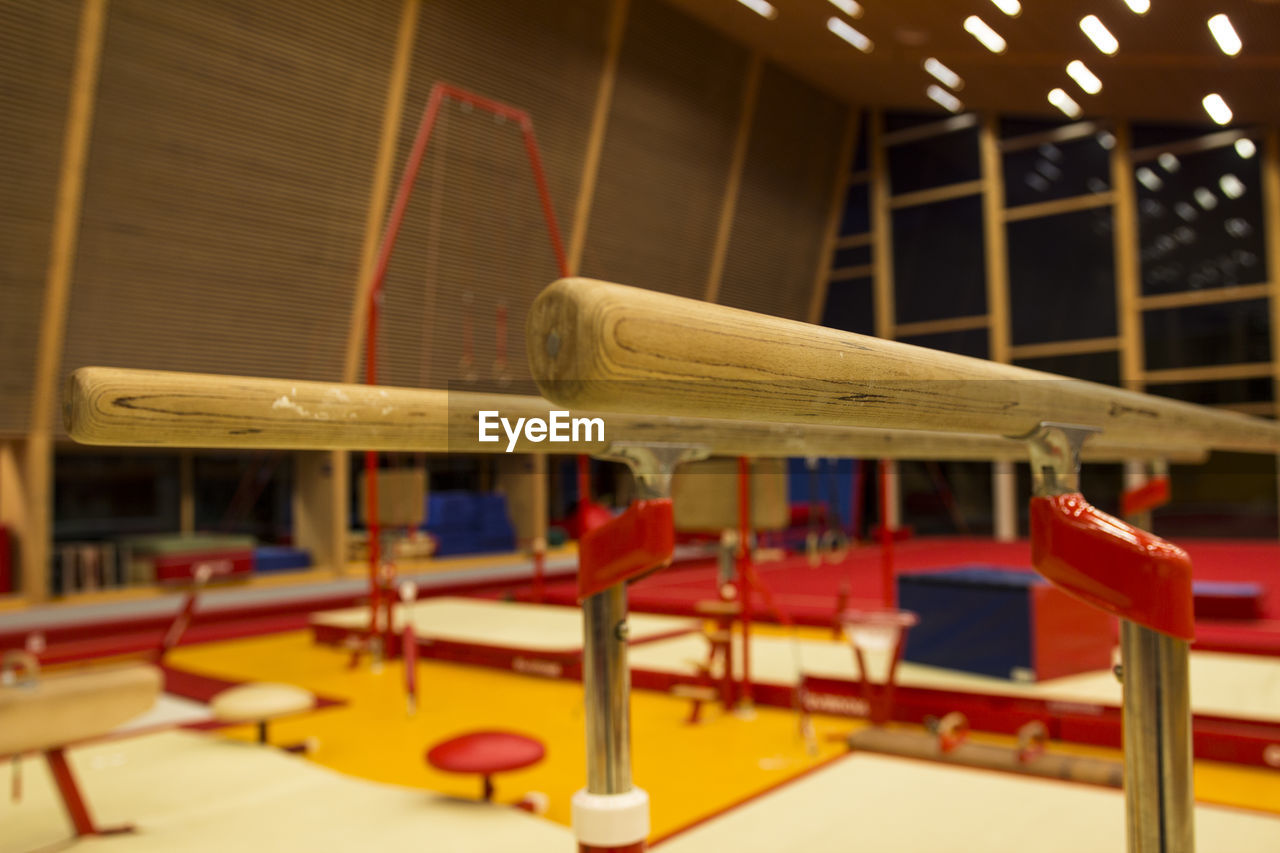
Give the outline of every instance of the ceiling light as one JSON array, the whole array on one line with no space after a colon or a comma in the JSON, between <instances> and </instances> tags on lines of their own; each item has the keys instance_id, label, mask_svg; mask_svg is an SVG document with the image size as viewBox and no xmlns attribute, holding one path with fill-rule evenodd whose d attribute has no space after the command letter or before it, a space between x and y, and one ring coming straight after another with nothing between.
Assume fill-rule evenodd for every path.
<instances>
[{"instance_id":1,"label":"ceiling light","mask_svg":"<svg viewBox=\"0 0 1280 853\"><path fill-rule=\"evenodd\" d=\"M949 111L953 113L959 112L963 107L961 101L949 92L936 84L932 84L926 88L926 95L932 100L942 106Z\"/></svg>"},{"instance_id":2,"label":"ceiling light","mask_svg":"<svg viewBox=\"0 0 1280 853\"><path fill-rule=\"evenodd\" d=\"M831 32L863 52L868 54L873 48L873 43L869 38L839 18L831 17L827 23L827 27Z\"/></svg>"},{"instance_id":3,"label":"ceiling light","mask_svg":"<svg viewBox=\"0 0 1280 853\"><path fill-rule=\"evenodd\" d=\"M1249 159L1253 157L1256 152L1256 147L1254 142L1248 138L1241 138L1235 141L1234 146L1237 153L1242 159Z\"/></svg>"},{"instance_id":4,"label":"ceiling light","mask_svg":"<svg viewBox=\"0 0 1280 853\"><path fill-rule=\"evenodd\" d=\"M1193 195L1196 202L1205 210L1212 210L1217 206L1218 201L1215 195L1205 187L1200 187L1194 190Z\"/></svg>"},{"instance_id":5,"label":"ceiling light","mask_svg":"<svg viewBox=\"0 0 1280 853\"><path fill-rule=\"evenodd\" d=\"M852 0L830 0L831 4L850 17L855 18L861 17L863 13L863 9L860 4Z\"/></svg>"},{"instance_id":6,"label":"ceiling light","mask_svg":"<svg viewBox=\"0 0 1280 853\"><path fill-rule=\"evenodd\" d=\"M1194 207L1185 202L1178 202L1174 209L1176 214L1185 221L1194 221L1198 214Z\"/></svg>"},{"instance_id":7,"label":"ceiling light","mask_svg":"<svg viewBox=\"0 0 1280 853\"><path fill-rule=\"evenodd\" d=\"M1110 150L1114 148L1116 141L1114 135L1108 131L1104 130L1098 132L1095 136L1096 142L1105 150Z\"/></svg>"},{"instance_id":8,"label":"ceiling light","mask_svg":"<svg viewBox=\"0 0 1280 853\"><path fill-rule=\"evenodd\" d=\"M1146 167L1139 167L1135 173L1135 177L1144 187L1153 192L1159 191L1163 187L1163 183L1159 176L1155 174L1152 170Z\"/></svg>"},{"instance_id":9,"label":"ceiling light","mask_svg":"<svg viewBox=\"0 0 1280 853\"><path fill-rule=\"evenodd\" d=\"M972 35L989 50L995 53L1001 53L1005 50L1007 45L1006 41L979 17L972 15L964 20L964 29Z\"/></svg>"},{"instance_id":10,"label":"ceiling light","mask_svg":"<svg viewBox=\"0 0 1280 853\"><path fill-rule=\"evenodd\" d=\"M1168 173L1172 174L1177 172L1180 167L1180 162L1176 156L1169 152L1163 152L1157 156L1157 163Z\"/></svg>"},{"instance_id":11,"label":"ceiling light","mask_svg":"<svg viewBox=\"0 0 1280 853\"><path fill-rule=\"evenodd\" d=\"M1223 53L1229 56L1236 56L1240 51L1243 44L1226 14L1218 14L1208 19L1208 27Z\"/></svg>"},{"instance_id":12,"label":"ceiling light","mask_svg":"<svg viewBox=\"0 0 1280 853\"><path fill-rule=\"evenodd\" d=\"M1115 54L1118 49L1118 41L1095 15L1088 15L1080 20L1080 28L1102 53L1109 55Z\"/></svg>"},{"instance_id":13,"label":"ceiling light","mask_svg":"<svg viewBox=\"0 0 1280 853\"><path fill-rule=\"evenodd\" d=\"M1219 181L1219 186L1224 195L1229 199L1236 199L1245 194L1246 188L1243 182L1233 174L1227 173L1222 176Z\"/></svg>"},{"instance_id":14,"label":"ceiling light","mask_svg":"<svg viewBox=\"0 0 1280 853\"><path fill-rule=\"evenodd\" d=\"M1030 172L1025 175L1025 182L1034 189L1041 192L1047 191L1050 186L1049 182L1041 175L1035 172Z\"/></svg>"},{"instance_id":15,"label":"ceiling light","mask_svg":"<svg viewBox=\"0 0 1280 853\"><path fill-rule=\"evenodd\" d=\"M1233 114L1231 110L1222 97L1216 93L1212 93L1203 98L1202 103L1206 111L1214 122L1221 125L1226 125L1232 120Z\"/></svg>"},{"instance_id":16,"label":"ceiling light","mask_svg":"<svg viewBox=\"0 0 1280 853\"><path fill-rule=\"evenodd\" d=\"M1150 8L1150 4L1149 0L1124 0L1127 6L1135 13L1141 15L1146 14Z\"/></svg>"},{"instance_id":17,"label":"ceiling light","mask_svg":"<svg viewBox=\"0 0 1280 853\"><path fill-rule=\"evenodd\" d=\"M777 17L777 9L770 3L765 0L737 0L743 5L755 12L766 19L773 19Z\"/></svg>"},{"instance_id":18,"label":"ceiling light","mask_svg":"<svg viewBox=\"0 0 1280 853\"><path fill-rule=\"evenodd\" d=\"M1070 118L1077 118L1081 113L1081 109L1078 103L1071 98L1065 91L1060 88L1055 88L1049 92L1047 97L1049 102L1060 110Z\"/></svg>"},{"instance_id":19,"label":"ceiling light","mask_svg":"<svg viewBox=\"0 0 1280 853\"><path fill-rule=\"evenodd\" d=\"M991 0L1002 12L1011 17L1017 17L1021 12L1021 6L1019 0Z\"/></svg>"},{"instance_id":20,"label":"ceiling light","mask_svg":"<svg viewBox=\"0 0 1280 853\"><path fill-rule=\"evenodd\" d=\"M963 79L948 67L935 58L929 57L923 61L923 69L940 82L954 90L959 90L963 88Z\"/></svg>"},{"instance_id":21,"label":"ceiling light","mask_svg":"<svg viewBox=\"0 0 1280 853\"><path fill-rule=\"evenodd\" d=\"M1065 67L1067 72L1083 91L1091 95L1097 94L1102 89L1102 84L1099 78L1080 60L1074 60Z\"/></svg>"}]
</instances>

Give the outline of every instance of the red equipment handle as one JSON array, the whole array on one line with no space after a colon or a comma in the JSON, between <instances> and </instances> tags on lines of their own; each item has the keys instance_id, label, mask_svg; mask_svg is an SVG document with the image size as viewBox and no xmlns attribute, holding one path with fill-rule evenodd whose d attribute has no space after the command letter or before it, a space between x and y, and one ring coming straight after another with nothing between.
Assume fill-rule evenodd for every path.
<instances>
[{"instance_id":1,"label":"red equipment handle","mask_svg":"<svg viewBox=\"0 0 1280 853\"><path fill-rule=\"evenodd\" d=\"M578 592L580 601L618 583L634 579L666 565L671 559L674 549L674 525L672 503L669 498L636 501L621 515L598 527L583 534L579 541L579 557Z\"/></svg>"},{"instance_id":2,"label":"red equipment handle","mask_svg":"<svg viewBox=\"0 0 1280 853\"><path fill-rule=\"evenodd\" d=\"M1142 485L1124 492L1122 499L1122 514L1126 517L1133 517L1141 513L1148 512L1169 503L1171 499L1171 491L1170 478L1165 475L1152 478Z\"/></svg>"},{"instance_id":3,"label":"red equipment handle","mask_svg":"<svg viewBox=\"0 0 1280 853\"><path fill-rule=\"evenodd\" d=\"M1041 575L1065 591L1098 608L1163 633L1190 641L1194 635L1191 561L1185 551L1175 545L1094 508L1078 492L1049 497L1033 497L1031 503L1031 536L1033 565Z\"/></svg>"}]
</instances>

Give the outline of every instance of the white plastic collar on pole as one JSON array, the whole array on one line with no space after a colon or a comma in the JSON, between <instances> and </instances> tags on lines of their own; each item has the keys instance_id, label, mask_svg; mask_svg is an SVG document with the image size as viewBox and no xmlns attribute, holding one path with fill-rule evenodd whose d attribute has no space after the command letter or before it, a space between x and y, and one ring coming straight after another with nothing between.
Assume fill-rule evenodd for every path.
<instances>
[{"instance_id":1,"label":"white plastic collar on pole","mask_svg":"<svg viewBox=\"0 0 1280 853\"><path fill-rule=\"evenodd\" d=\"M584 789L575 793L572 799L572 823L577 840L583 844L601 847L615 847L629 845L644 840L650 831L649 812L649 796L643 789L634 788L622 794L592 794Z\"/></svg>"}]
</instances>

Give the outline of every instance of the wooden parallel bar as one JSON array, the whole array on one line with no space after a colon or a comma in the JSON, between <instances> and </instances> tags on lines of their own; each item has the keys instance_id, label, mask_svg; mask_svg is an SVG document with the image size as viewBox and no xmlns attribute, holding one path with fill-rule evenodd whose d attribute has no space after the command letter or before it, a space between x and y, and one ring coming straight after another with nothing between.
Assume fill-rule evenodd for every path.
<instances>
[{"instance_id":1,"label":"wooden parallel bar","mask_svg":"<svg viewBox=\"0 0 1280 853\"><path fill-rule=\"evenodd\" d=\"M833 262L833 253L839 244L838 233L847 193L847 186L840 178L845 172L854 155L861 111L851 106L847 111L837 161L837 176L832 182L832 191L829 201L822 245L819 254L807 318L810 323L820 323L826 302L829 284L834 274L828 276L827 271Z\"/></svg>"},{"instance_id":2,"label":"wooden parallel bar","mask_svg":"<svg viewBox=\"0 0 1280 853\"><path fill-rule=\"evenodd\" d=\"M1245 285L1143 296L1137 301L1141 310L1155 310L1225 303L1267 298L1272 290L1272 285L1264 283L1260 284Z\"/></svg>"},{"instance_id":3,"label":"wooden parallel bar","mask_svg":"<svg viewBox=\"0 0 1280 853\"><path fill-rule=\"evenodd\" d=\"M970 113L883 134L883 144L887 147L918 141L974 127L979 123L976 114Z\"/></svg>"},{"instance_id":4,"label":"wooden parallel bar","mask_svg":"<svg viewBox=\"0 0 1280 853\"><path fill-rule=\"evenodd\" d=\"M1203 381L1215 381L1269 377L1273 374L1273 362L1261 362L1226 365L1215 365L1145 371L1143 379L1148 384L1164 384Z\"/></svg>"},{"instance_id":5,"label":"wooden parallel bar","mask_svg":"<svg viewBox=\"0 0 1280 853\"><path fill-rule=\"evenodd\" d=\"M1094 121L1085 121L1067 125L1047 131L1023 135L1002 140L999 144L1001 153L1008 153L1037 147L1041 145L1066 142L1087 137L1107 128L1104 124Z\"/></svg>"},{"instance_id":6,"label":"wooden parallel bar","mask_svg":"<svg viewBox=\"0 0 1280 853\"><path fill-rule=\"evenodd\" d=\"M979 315L927 321L922 321L897 325L894 329L894 339L900 339L925 335L970 330L985 329L989 327L990 320L988 315Z\"/></svg>"},{"instance_id":7,"label":"wooden parallel bar","mask_svg":"<svg viewBox=\"0 0 1280 853\"><path fill-rule=\"evenodd\" d=\"M68 382L63 415L70 436L85 444L162 447L328 449L471 453L507 453L508 440L501 427L499 442L479 441L479 411L496 411L513 423L516 418L546 418L557 406L539 397L94 367L77 369ZM605 434L563 443L519 439L510 452L571 454L599 453L614 441L689 443L700 445L716 455L861 457L960 460L1025 459L1025 442L991 435L856 428L574 411L572 418L602 418ZM1093 459L1104 460L1165 457L1165 449L1105 441L1090 449ZM1177 448L1173 458L1194 462L1204 458L1199 448Z\"/></svg>"},{"instance_id":8,"label":"wooden parallel bar","mask_svg":"<svg viewBox=\"0 0 1280 853\"><path fill-rule=\"evenodd\" d=\"M889 207L894 210L910 207L923 205L981 194L983 187L983 182L978 180L955 183L912 192L894 195L889 198Z\"/></svg>"},{"instance_id":9,"label":"wooden parallel bar","mask_svg":"<svg viewBox=\"0 0 1280 853\"><path fill-rule=\"evenodd\" d=\"M1005 222L1012 222L1110 206L1114 203L1115 196L1112 191L1091 194L1022 205L1004 209L1003 218Z\"/></svg>"},{"instance_id":10,"label":"wooden parallel bar","mask_svg":"<svg viewBox=\"0 0 1280 853\"><path fill-rule=\"evenodd\" d=\"M1252 452L1280 452L1280 424L1176 401L1014 367L605 282L579 278L559 280L544 291L531 306L526 336L532 372L545 396L559 404L605 411L871 427L1027 435L1047 420L1100 427L1111 440L1159 448L1190 446Z\"/></svg>"},{"instance_id":11,"label":"wooden parallel bar","mask_svg":"<svg viewBox=\"0 0 1280 853\"><path fill-rule=\"evenodd\" d=\"M1027 359L1067 355L1088 354L1119 350L1121 342L1119 337L1104 337L1100 338L1084 339L1068 341L1015 345L1010 348L1011 359Z\"/></svg>"},{"instance_id":12,"label":"wooden parallel bar","mask_svg":"<svg viewBox=\"0 0 1280 853\"><path fill-rule=\"evenodd\" d=\"M1132 150L1131 156L1134 164L1154 160L1162 154L1168 153L1177 156L1196 153L1233 144L1238 139L1258 135L1259 131L1253 128L1233 128L1190 139Z\"/></svg>"}]
</instances>

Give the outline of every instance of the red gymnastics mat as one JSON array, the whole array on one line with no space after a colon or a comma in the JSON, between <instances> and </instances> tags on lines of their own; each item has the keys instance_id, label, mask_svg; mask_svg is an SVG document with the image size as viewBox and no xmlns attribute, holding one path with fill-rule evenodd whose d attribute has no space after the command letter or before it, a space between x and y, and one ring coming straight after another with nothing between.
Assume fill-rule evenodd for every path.
<instances>
[{"instance_id":1,"label":"red gymnastics mat","mask_svg":"<svg viewBox=\"0 0 1280 853\"><path fill-rule=\"evenodd\" d=\"M1215 540L1189 540L1180 542L1192 558L1197 585L1197 649L1280 656L1280 543ZM873 606L881 602L881 548L869 544L850 551L843 560L811 566L804 554L755 565L758 575L787 619L804 625L831 626L835 618L842 585L848 588L847 608ZM1000 543L980 538L918 538L893 545L894 574L942 571L975 565L1024 571L1031 567L1029 542ZM631 586L628 599L634 611L692 616L696 602L716 597L716 560L697 559L678 563ZM543 602L567 605L577 604L575 582L571 579L546 583L542 598ZM757 594L753 598L754 618L761 621L779 621ZM511 590L518 601L534 601L533 587L524 584ZM1232 594L1223 596L1221 584L1253 586L1242 594L1243 587L1226 588Z\"/></svg>"}]
</instances>

